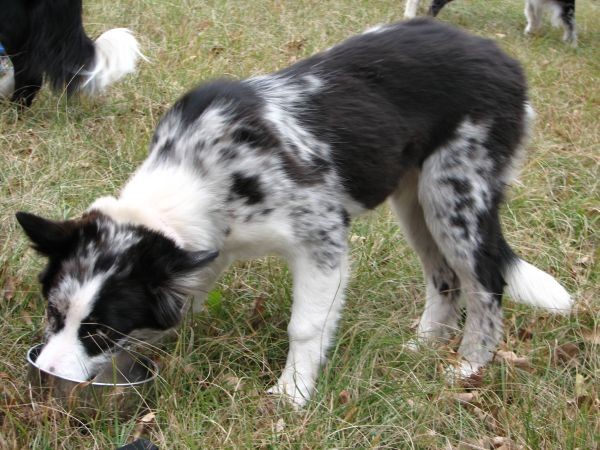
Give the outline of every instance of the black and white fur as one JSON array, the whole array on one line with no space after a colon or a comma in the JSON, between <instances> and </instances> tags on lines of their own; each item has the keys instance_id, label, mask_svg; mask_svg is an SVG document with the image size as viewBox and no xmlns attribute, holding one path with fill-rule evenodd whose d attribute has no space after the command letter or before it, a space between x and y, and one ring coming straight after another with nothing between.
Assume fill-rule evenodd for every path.
<instances>
[{"instance_id":1,"label":"black and white fur","mask_svg":"<svg viewBox=\"0 0 600 450\"><path fill-rule=\"evenodd\" d=\"M40 281L48 302L47 344L37 359L42 369L67 377L83 378L96 372L108 353L134 338L142 338L177 325L186 307L186 296L195 295L194 310L200 310L204 296L221 272L234 261L276 253L288 261L293 277L293 303L289 325L289 352L283 374L269 392L286 394L299 406L309 399L340 319L349 272L347 234L352 218L388 200L423 264L427 287L425 308L418 330L418 339L444 339L457 330L460 298L466 303L467 316L459 352L464 359L459 374L467 377L489 361L502 337L501 299L505 286L515 300L561 312L570 310L571 296L550 276L516 256L503 238L498 213L505 189L526 142L533 113L528 104L525 79L518 63L503 53L492 41L475 37L427 18L378 27L278 72L241 81L221 80L200 86L180 99L157 125L148 157L118 196L97 199L81 219L56 223L24 212L16 216L37 250L50 259Z\"/></svg>"},{"instance_id":2,"label":"black and white fur","mask_svg":"<svg viewBox=\"0 0 600 450\"><path fill-rule=\"evenodd\" d=\"M542 17L545 10L550 10L552 13L552 22L554 26L563 26L564 30L563 40L568 43L574 46L577 44L577 39L575 17L575 0L525 0L525 15L527 19L527 25L525 29L525 34L535 33L540 29ZM420 0L407 0L405 7L404 17L410 19L416 16ZM432 0L428 12L429 15L436 16L445 5L454 0Z\"/></svg>"},{"instance_id":3,"label":"black and white fur","mask_svg":"<svg viewBox=\"0 0 600 450\"><path fill-rule=\"evenodd\" d=\"M122 28L108 30L93 41L86 35L82 22L82 0L0 0L0 41L4 46L14 67L14 72L0 80L0 97L6 97L24 106L30 106L45 78L56 91L66 89L67 93L72 93L77 91L92 95L102 92L108 86L126 75L135 71L136 62L141 55L137 41L129 30Z\"/></svg>"}]
</instances>

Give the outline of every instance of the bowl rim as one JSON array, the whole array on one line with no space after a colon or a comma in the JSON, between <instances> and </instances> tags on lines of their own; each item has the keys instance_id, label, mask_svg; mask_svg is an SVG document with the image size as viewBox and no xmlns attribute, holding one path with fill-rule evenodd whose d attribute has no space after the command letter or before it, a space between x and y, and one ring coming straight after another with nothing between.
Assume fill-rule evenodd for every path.
<instances>
[{"instance_id":1,"label":"bowl rim","mask_svg":"<svg viewBox=\"0 0 600 450\"><path fill-rule=\"evenodd\" d=\"M29 365L39 371L57 379L67 381L74 383L95 386L127 387L142 385L154 380L158 375L158 365L153 360L146 356L129 350L123 350L130 354L135 354L136 357L147 363L147 368L150 376L142 380L129 383L120 383L98 382L91 380L78 380L60 376L42 369L38 366L32 358L32 352L36 351L44 346L46 343L40 343L31 347L27 352L26 358Z\"/></svg>"}]
</instances>

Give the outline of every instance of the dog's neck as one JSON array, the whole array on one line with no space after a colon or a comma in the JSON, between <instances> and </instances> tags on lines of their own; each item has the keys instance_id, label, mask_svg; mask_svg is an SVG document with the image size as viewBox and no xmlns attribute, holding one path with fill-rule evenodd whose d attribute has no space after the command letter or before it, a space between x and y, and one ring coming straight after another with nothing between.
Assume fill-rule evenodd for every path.
<instances>
[{"instance_id":1,"label":"dog's neck","mask_svg":"<svg viewBox=\"0 0 600 450\"><path fill-rule=\"evenodd\" d=\"M171 239L181 248L196 250L220 248L223 243L227 226L222 206L222 196L218 186L205 182L188 169L179 167L149 167L143 165L124 187L118 199L113 197L104 197L97 199L88 210L97 210L118 222L144 226L158 232Z\"/></svg>"}]
</instances>

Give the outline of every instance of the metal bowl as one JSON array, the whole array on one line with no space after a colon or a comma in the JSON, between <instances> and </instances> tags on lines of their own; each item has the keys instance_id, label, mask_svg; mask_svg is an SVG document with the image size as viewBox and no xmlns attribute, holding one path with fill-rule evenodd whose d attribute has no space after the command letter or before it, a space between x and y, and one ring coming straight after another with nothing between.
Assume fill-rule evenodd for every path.
<instances>
[{"instance_id":1,"label":"metal bowl","mask_svg":"<svg viewBox=\"0 0 600 450\"><path fill-rule=\"evenodd\" d=\"M151 407L152 388L158 373L158 367L152 360L142 355L129 351L123 351L114 356L111 361L95 377L87 381L67 379L42 370L36 365L36 361L42 349L44 344L39 344L29 349L27 356L29 385L32 399L36 401L55 401L68 411L79 416L94 417L103 411L113 411L122 417L130 416L139 410Z\"/></svg>"}]
</instances>

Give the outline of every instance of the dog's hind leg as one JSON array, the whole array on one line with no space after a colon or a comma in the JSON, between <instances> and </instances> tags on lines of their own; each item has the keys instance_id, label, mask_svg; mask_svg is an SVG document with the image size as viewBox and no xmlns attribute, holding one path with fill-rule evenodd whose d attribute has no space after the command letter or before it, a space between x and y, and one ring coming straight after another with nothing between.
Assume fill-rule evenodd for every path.
<instances>
[{"instance_id":1,"label":"dog's hind leg","mask_svg":"<svg viewBox=\"0 0 600 450\"><path fill-rule=\"evenodd\" d=\"M417 11L419 4L419 0L407 0L406 2L404 16L405 19L411 19L415 17L416 17Z\"/></svg>"},{"instance_id":2,"label":"dog's hind leg","mask_svg":"<svg viewBox=\"0 0 600 450\"><path fill-rule=\"evenodd\" d=\"M525 7L525 14L527 21L527 25L524 32L528 34L537 32L541 26L542 15L543 13L542 0L526 0Z\"/></svg>"},{"instance_id":3,"label":"dog's hind leg","mask_svg":"<svg viewBox=\"0 0 600 450\"><path fill-rule=\"evenodd\" d=\"M434 17L436 17L443 7L448 3L452 1L453 0L432 0L432 2L428 11L428 14Z\"/></svg>"},{"instance_id":4,"label":"dog's hind leg","mask_svg":"<svg viewBox=\"0 0 600 450\"><path fill-rule=\"evenodd\" d=\"M396 191L389 199L390 206L395 213L409 243L416 252L422 263L426 284L426 301L424 311L420 320L417 335L418 339L448 339L457 328L459 313L460 282L455 272L451 269L427 228L423 211L418 199L417 193L419 172L415 170L404 176L400 185Z\"/></svg>"},{"instance_id":5,"label":"dog's hind leg","mask_svg":"<svg viewBox=\"0 0 600 450\"><path fill-rule=\"evenodd\" d=\"M575 0L567 0L559 2L558 6L560 9L560 20L563 26L564 30L563 41L572 45L573 46L577 46L577 37L575 19Z\"/></svg>"},{"instance_id":6,"label":"dog's hind leg","mask_svg":"<svg viewBox=\"0 0 600 450\"><path fill-rule=\"evenodd\" d=\"M474 123L467 118L456 131L453 139L437 150L425 160L419 182L419 199L422 205L427 226L443 255L460 280L461 292L466 304L466 318L463 337L458 351L463 359L459 374L464 377L469 376L490 361L502 337L503 322L501 304L504 282L502 275L503 267L503 257L499 244L501 236L498 209L504 187L503 178L512 158L510 147L491 138L490 127L485 123Z\"/></svg>"}]
</instances>

